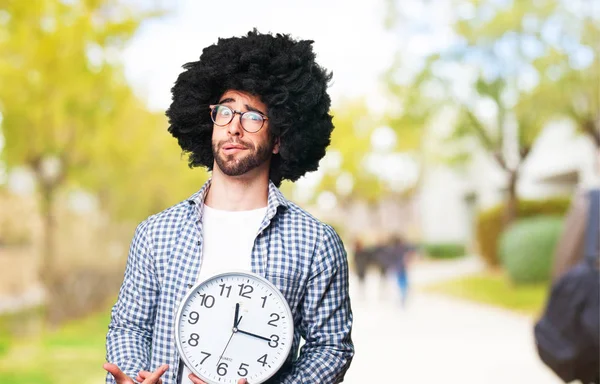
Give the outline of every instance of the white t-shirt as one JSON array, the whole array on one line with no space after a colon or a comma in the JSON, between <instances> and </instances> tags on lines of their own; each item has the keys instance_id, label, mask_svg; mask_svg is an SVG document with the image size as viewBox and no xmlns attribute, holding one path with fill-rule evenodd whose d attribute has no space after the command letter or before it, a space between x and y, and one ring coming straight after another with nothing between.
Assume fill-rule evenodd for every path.
<instances>
[{"instance_id":1,"label":"white t-shirt","mask_svg":"<svg viewBox=\"0 0 600 384\"><path fill-rule=\"evenodd\" d=\"M251 254L259 227L266 213L267 207L246 211L226 211L214 209L204 204L202 218L203 243L202 252L202 261L198 278L198 282L203 281L212 276L219 273L234 270L251 271ZM192 372L184 365L179 384L193 384L187 376Z\"/></svg>"}]
</instances>

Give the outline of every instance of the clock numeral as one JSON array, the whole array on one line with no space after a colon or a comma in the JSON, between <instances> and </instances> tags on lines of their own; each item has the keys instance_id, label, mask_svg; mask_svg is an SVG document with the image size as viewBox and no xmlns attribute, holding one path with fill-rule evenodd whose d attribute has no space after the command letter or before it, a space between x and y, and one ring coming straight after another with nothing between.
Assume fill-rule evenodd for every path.
<instances>
[{"instance_id":1,"label":"clock numeral","mask_svg":"<svg viewBox=\"0 0 600 384\"><path fill-rule=\"evenodd\" d=\"M261 297L262 301L263 299L262 308L264 308L266 303L267 297L267 296Z\"/></svg>"},{"instance_id":2,"label":"clock numeral","mask_svg":"<svg viewBox=\"0 0 600 384\"><path fill-rule=\"evenodd\" d=\"M239 295L245 298L251 299L251 297L250 295L253 291L253 287L250 285L242 284L237 285L240 287L240 291Z\"/></svg>"},{"instance_id":3,"label":"clock numeral","mask_svg":"<svg viewBox=\"0 0 600 384\"><path fill-rule=\"evenodd\" d=\"M268 326L269 325L276 327L278 326L274 323L277 322L280 318L280 316L276 313L271 313L270 316L270 318L274 318L268 322Z\"/></svg>"},{"instance_id":4,"label":"clock numeral","mask_svg":"<svg viewBox=\"0 0 600 384\"><path fill-rule=\"evenodd\" d=\"M271 340L271 341L268 343L271 348L275 348L278 346L279 336L275 334L274 334L270 336Z\"/></svg>"},{"instance_id":5,"label":"clock numeral","mask_svg":"<svg viewBox=\"0 0 600 384\"><path fill-rule=\"evenodd\" d=\"M207 352L201 351L202 355L203 354L207 356L205 357L201 360L200 364L203 364L206 359L211 356L211 354Z\"/></svg>"},{"instance_id":6,"label":"clock numeral","mask_svg":"<svg viewBox=\"0 0 600 384\"><path fill-rule=\"evenodd\" d=\"M263 368L266 364L267 366L267 354L266 354L262 356L256 361L262 363Z\"/></svg>"},{"instance_id":7,"label":"clock numeral","mask_svg":"<svg viewBox=\"0 0 600 384\"><path fill-rule=\"evenodd\" d=\"M218 286L221 287L220 296L223 296L225 290L227 290L227 292L226 297L228 298L230 294L232 286L230 285L229 285L222 284Z\"/></svg>"},{"instance_id":8,"label":"clock numeral","mask_svg":"<svg viewBox=\"0 0 600 384\"><path fill-rule=\"evenodd\" d=\"M248 370L244 367L249 367L249 365L242 362L237 372L238 375L243 377L247 376L248 372Z\"/></svg>"},{"instance_id":9,"label":"clock numeral","mask_svg":"<svg viewBox=\"0 0 600 384\"><path fill-rule=\"evenodd\" d=\"M198 312L192 311L189 316L189 320L188 320L190 324L196 324L198 322L199 316Z\"/></svg>"},{"instance_id":10,"label":"clock numeral","mask_svg":"<svg viewBox=\"0 0 600 384\"><path fill-rule=\"evenodd\" d=\"M197 296L201 298L201 306L205 306L207 308L211 308L213 307L215 302L215 298L211 295L201 294Z\"/></svg>"},{"instance_id":11,"label":"clock numeral","mask_svg":"<svg viewBox=\"0 0 600 384\"><path fill-rule=\"evenodd\" d=\"M192 346L193 347L197 346L198 344L199 339L199 335L195 333L193 333L190 335L190 339L188 341L188 345Z\"/></svg>"},{"instance_id":12,"label":"clock numeral","mask_svg":"<svg viewBox=\"0 0 600 384\"><path fill-rule=\"evenodd\" d=\"M228 366L227 363L223 362L224 363L220 363L217 368L217 374L221 376L225 376L227 374L227 370Z\"/></svg>"}]
</instances>

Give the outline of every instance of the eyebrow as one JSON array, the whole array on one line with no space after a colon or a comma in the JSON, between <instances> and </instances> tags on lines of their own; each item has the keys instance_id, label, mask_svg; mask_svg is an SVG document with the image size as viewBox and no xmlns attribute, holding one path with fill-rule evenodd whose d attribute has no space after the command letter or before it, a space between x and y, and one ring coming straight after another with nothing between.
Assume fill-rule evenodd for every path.
<instances>
[{"instance_id":1,"label":"eyebrow","mask_svg":"<svg viewBox=\"0 0 600 384\"><path fill-rule=\"evenodd\" d=\"M252 111L257 112L265 116L267 116L266 113L263 112L258 109L251 106L247 104L244 104L244 105L248 111ZM219 104L222 104L234 102L237 101L233 98L226 98L219 101Z\"/></svg>"}]
</instances>

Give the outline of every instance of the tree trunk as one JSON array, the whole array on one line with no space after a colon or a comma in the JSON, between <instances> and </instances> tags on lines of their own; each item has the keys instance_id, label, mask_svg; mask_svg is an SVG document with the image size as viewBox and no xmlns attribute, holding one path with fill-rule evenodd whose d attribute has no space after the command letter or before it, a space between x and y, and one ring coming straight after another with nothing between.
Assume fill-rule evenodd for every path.
<instances>
[{"instance_id":1,"label":"tree trunk","mask_svg":"<svg viewBox=\"0 0 600 384\"><path fill-rule=\"evenodd\" d=\"M47 280L53 273L55 265L55 248L56 244L55 239L56 235L55 233L56 221L54 209L54 202L55 190L54 186L41 182L41 211L43 223L43 245L41 253L41 260L39 273L40 275L40 279L46 287Z\"/></svg>"},{"instance_id":2,"label":"tree trunk","mask_svg":"<svg viewBox=\"0 0 600 384\"><path fill-rule=\"evenodd\" d=\"M595 145L596 149L600 150L600 129L594 121L592 118L585 120L583 123L583 131L589 135Z\"/></svg>"},{"instance_id":3,"label":"tree trunk","mask_svg":"<svg viewBox=\"0 0 600 384\"><path fill-rule=\"evenodd\" d=\"M518 203L517 188L517 184L519 173L518 169L509 171L509 179L507 189L506 204L503 223L505 228L509 226L517 217L518 213Z\"/></svg>"},{"instance_id":4,"label":"tree trunk","mask_svg":"<svg viewBox=\"0 0 600 384\"><path fill-rule=\"evenodd\" d=\"M33 167L40 196L40 212L42 220L43 237L40 255L41 260L39 266L38 277L44 289L46 297L44 315L44 326L48 326L52 328L57 325L57 319L52 312L56 298L55 291L55 287L60 278L58 271L56 260L56 226L55 203L56 192L63 179L64 173L59 173L53 180L48 180L44 175L40 160L33 163Z\"/></svg>"}]
</instances>

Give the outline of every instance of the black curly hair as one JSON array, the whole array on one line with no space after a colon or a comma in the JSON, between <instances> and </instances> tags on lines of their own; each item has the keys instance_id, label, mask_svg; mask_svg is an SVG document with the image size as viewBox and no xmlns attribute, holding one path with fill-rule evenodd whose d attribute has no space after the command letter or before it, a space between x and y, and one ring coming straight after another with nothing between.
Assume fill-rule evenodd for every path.
<instances>
[{"instance_id":1,"label":"black curly hair","mask_svg":"<svg viewBox=\"0 0 600 384\"><path fill-rule=\"evenodd\" d=\"M269 127L271 138L280 138L280 151L271 158L270 179L278 187L284 179L295 181L307 172L314 171L325 154L333 128L332 117L329 113L330 98L326 91L332 75L316 63L311 40L294 40L287 34L261 34L254 29L245 36L219 39L217 43L204 49L198 61L187 63L172 88L172 103L166 113L169 120L169 131L177 140L184 153L189 153L189 167L205 166L211 171L213 166L212 137L213 124L209 112L209 105L217 103L226 90L242 91L258 97L268 108Z\"/></svg>"}]
</instances>

